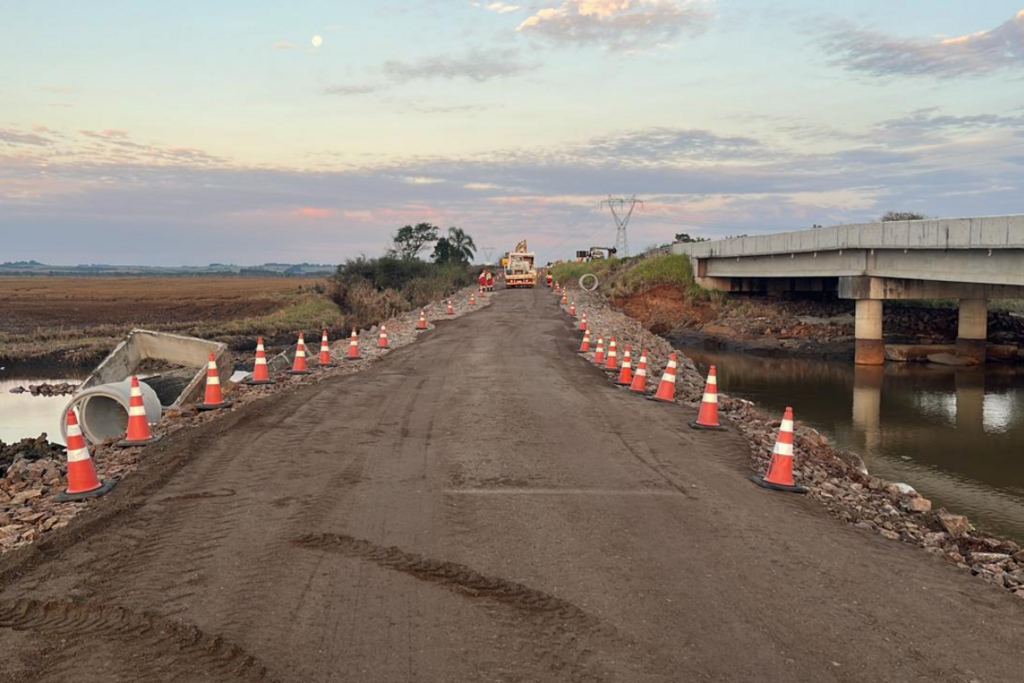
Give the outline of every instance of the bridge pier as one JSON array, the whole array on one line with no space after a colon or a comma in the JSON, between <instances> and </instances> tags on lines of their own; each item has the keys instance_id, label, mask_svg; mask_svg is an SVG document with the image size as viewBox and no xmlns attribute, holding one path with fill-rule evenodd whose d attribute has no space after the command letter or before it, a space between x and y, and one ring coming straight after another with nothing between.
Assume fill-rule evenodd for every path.
<instances>
[{"instance_id":1,"label":"bridge pier","mask_svg":"<svg viewBox=\"0 0 1024 683\"><path fill-rule=\"evenodd\" d=\"M879 299L857 299L855 306L855 363L859 365L883 365L885 360L885 352L883 336L883 301Z\"/></svg>"},{"instance_id":2,"label":"bridge pier","mask_svg":"<svg viewBox=\"0 0 1024 683\"><path fill-rule=\"evenodd\" d=\"M957 355L981 363L986 362L987 350L987 299L960 299L958 315L958 334L956 342Z\"/></svg>"}]
</instances>

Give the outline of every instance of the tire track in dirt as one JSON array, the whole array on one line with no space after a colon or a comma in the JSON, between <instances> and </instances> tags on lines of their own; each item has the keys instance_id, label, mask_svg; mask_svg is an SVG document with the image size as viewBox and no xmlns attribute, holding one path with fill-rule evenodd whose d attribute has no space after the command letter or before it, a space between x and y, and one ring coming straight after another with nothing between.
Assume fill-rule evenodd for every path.
<instances>
[{"instance_id":1,"label":"tire track in dirt","mask_svg":"<svg viewBox=\"0 0 1024 683\"><path fill-rule=\"evenodd\" d=\"M138 657L173 648L176 654L170 668L163 668L163 677L169 679L192 675L193 671L214 672L223 680L273 682L265 666L258 658L219 635L206 633L190 623L169 620L151 613L134 611L123 607L98 603L22 598L0 601L0 628L34 631L44 635L69 640L71 649L81 652L94 640L112 641L117 647L135 655L122 657L121 661L129 670ZM39 672L38 681L67 681L76 678L69 672L52 670ZM65 657L65 662L82 664L82 660L76 657Z\"/></svg>"},{"instance_id":2,"label":"tire track in dirt","mask_svg":"<svg viewBox=\"0 0 1024 683\"><path fill-rule=\"evenodd\" d=\"M296 547L336 554L371 563L382 568L404 574L434 585L471 600L487 603L490 607L504 608L506 613L492 609L487 612L523 641L523 647L530 650L540 671L564 673L571 682L598 683L609 680L609 673L596 661L601 642L623 641L614 628L567 600L511 580L481 573L464 564L431 558L424 555L408 552L394 546L384 546L346 534L323 533L302 536L292 542ZM641 661L634 664L637 669L645 667Z\"/></svg>"}]
</instances>

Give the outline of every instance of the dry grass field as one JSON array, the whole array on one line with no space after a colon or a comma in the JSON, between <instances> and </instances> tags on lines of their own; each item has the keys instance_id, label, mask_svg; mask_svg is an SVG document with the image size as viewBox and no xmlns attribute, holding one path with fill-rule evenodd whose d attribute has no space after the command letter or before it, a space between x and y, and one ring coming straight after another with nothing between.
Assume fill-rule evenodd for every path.
<instances>
[{"instance_id":1,"label":"dry grass field","mask_svg":"<svg viewBox=\"0 0 1024 683\"><path fill-rule=\"evenodd\" d=\"M54 362L73 365L93 362L107 352L127 331L135 327L182 333L244 345L255 333L271 337L301 329L316 329L324 322L333 328L340 323L338 308L322 293L322 278L192 276L172 277L106 277L0 276L0 360L11 362Z\"/></svg>"}]
</instances>

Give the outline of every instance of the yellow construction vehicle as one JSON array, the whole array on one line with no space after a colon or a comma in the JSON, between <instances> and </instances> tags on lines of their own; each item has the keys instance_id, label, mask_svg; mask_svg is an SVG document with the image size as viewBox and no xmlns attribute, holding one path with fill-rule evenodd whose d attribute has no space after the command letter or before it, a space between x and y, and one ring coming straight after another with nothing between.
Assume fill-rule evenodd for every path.
<instances>
[{"instance_id":1,"label":"yellow construction vehicle","mask_svg":"<svg viewBox=\"0 0 1024 683\"><path fill-rule=\"evenodd\" d=\"M514 251L505 254L501 261L504 268L506 288L532 288L536 286L537 273L534 265L535 254L528 251L526 239L517 244Z\"/></svg>"}]
</instances>

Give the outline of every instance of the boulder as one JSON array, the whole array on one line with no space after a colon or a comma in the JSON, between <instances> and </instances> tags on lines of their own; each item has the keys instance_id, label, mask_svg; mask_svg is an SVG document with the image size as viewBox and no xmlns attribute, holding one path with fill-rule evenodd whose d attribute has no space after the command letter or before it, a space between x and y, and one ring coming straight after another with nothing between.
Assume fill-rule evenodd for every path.
<instances>
[{"instance_id":1,"label":"boulder","mask_svg":"<svg viewBox=\"0 0 1024 683\"><path fill-rule=\"evenodd\" d=\"M945 512L941 512L938 516L938 522L946 532L953 538L962 538L970 531L971 526L966 516L960 515L955 515Z\"/></svg>"}]
</instances>

